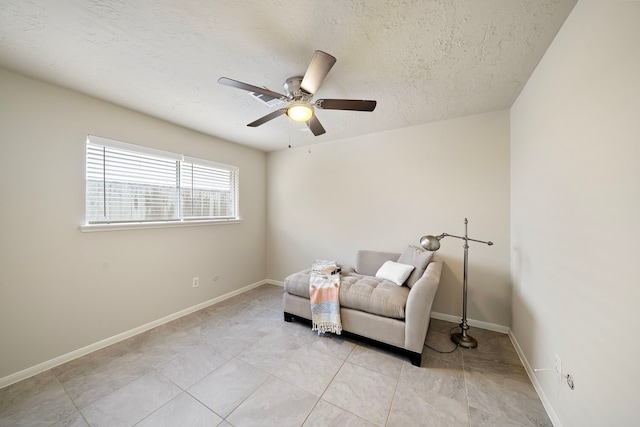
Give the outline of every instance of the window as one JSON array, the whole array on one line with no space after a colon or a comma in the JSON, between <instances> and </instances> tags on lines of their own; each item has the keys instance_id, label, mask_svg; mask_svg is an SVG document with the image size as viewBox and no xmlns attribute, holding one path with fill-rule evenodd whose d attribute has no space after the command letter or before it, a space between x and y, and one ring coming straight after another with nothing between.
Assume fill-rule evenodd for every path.
<instances>
[{"instance_id":1,"label":"window","mask_svg":"<svg viewBox=\"0 0 640 427\"><path fill-rule=\"evenodd\" d=\"M238 220L238 167L231 166L140 146L124 143L90 135L87 139L86 150L86 224L97 224L163 222L179 222L203 220Z\"/></svg>"}]
</instances>

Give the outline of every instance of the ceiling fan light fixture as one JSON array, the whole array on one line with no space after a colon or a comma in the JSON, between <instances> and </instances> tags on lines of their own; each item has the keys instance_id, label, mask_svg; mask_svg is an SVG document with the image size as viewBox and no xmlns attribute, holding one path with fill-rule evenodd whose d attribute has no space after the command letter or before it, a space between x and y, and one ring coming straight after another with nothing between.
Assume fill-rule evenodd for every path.
<instances>
[{"instance_id":1,"label":"ceiling fan light fixture","mask_svg":"<svg viewBox=\"0 0 640 427\"><path fill-rule=\"evenodd\" d=\"M320 99L312 102L312 99L336 61L335 57L324 52L316 50L313 55L304 76L294 76L287 79L284 84L285 94L278 93L265 88L249 84L225 77L219 77L218 82L223 85L247 91L255 97L273 107L281 103L287 103L289 107L282 107L246 125L255 128L285 114L293 121L306 124L308 129L316 136L325 135L325 129L315 115L315 108L333 110L361 111L370 112L374 111L376 104L376 100L338 99Z\"/></svg>"},{"instance_id":2,"label":"ceiling fan light fixture","mask_svg":"<svg viewBox=\"0 0 640 427\"><path fill-rule=\"evenodd\" d=\"M286 113L288 117L297 122L306 122L312 117L314 113L313 109L310 104L299 102L301 103L294 103L289 107L287 109Z\"/></svg>"}]
</instances>

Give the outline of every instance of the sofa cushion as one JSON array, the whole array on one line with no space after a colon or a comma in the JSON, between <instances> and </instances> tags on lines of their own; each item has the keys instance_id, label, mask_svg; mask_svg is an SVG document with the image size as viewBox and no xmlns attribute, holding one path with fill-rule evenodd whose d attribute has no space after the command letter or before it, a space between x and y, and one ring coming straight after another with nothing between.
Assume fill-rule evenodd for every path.
<instances>
[{"instance_id":1,"label":"sofa cushion","mask_svg":"<svg viewBox=\"0 0 640 427\"><path fill-rule=\"evenodd\" d=\"M341 278L340 297L341 306L355 309L382 316L400 319L404 319L406 304L410 289L406 287L400 287L388 280L355 274L345 275Z\"/></svg>"},{"instance_id":2,"label":"sofa cushion","mask_svg":"<svg viewBox=\"0 0 640 427\"><path fill-rule=\"evenodd\" d=\"M415 268L415 266L406 264L399 263L392 261L386 261L380 268L376 273L375 277L385 279L390 281L394 283L399 286L403 285L411 273Z\"/></svg>"},{"instance_id":3,"label":"sofa cushion","mask_svg":"<svg viewBox=\"0 0 640 427\"><path fill-rule=\"evenodd\" d=\"M421 278L430 262L433 258L435 252L427 251L411 245L399 256L398 263L413 265L415 268L405 283L410 289L415 282Z\"/></svg>"},{"instance_id":4,"label":"sofa cushion","mask_svg":"<svg viewBox=\"0 0 640 427\"><path fill-rule=\"evenodd\" d=\"M341 307L354 309L382 316L404 320L406 304L410 288L398 286L389 280L342 271L340 290L340 303ZM301 272L290 275L285 279L284 286L287 293L309 299L309 278L310 268Z\"/></svg>"},{"instance_id":5,"label":"sofa cushion","mask_svg":"<svg viewBox=\"0 0 640 427\"><path fill-rule=\"evenodd\" d=\"M284 285L285 292L294 295L310 299L309 285L310 283L310 275L311 269L307 269L300 272L292 274L285 278Z\"/></svg>"}]
</instances>

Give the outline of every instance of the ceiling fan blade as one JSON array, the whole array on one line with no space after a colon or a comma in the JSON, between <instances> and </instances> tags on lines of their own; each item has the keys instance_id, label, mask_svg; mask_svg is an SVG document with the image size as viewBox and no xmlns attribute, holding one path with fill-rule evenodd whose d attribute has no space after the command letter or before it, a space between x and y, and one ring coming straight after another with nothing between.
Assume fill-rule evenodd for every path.
<instances>
[{"instance_id":1,"label":"ceiling fan blade","mask_svg":"<svg viewBox=\"0 0 640 427\"><path fill-rule=\"evenodd\" d=\"M251 92L255 92L259 93L278 99L286 98L286 96L282 94L263 88L245 83L225 77L222 77L217 80L220 84L244 90Z\"/></svg>"},{"instance_id":2,"label":"ceiling fan blade","mask_svg":"<svg viewBox=\"0 0 640 427\"><path fill-rule=\"evenodd\" d=\"M341 110L364 111L370 112L374 110L377 104L376 100L363 100L341 99L321 99L316 101L315 105L319 108L324 109Z\"/></svg>"},{"instance_id":3,"label":"ceiling fan blade","mask_svg":"<svg viewBox=\"0 0 640 427\"><path fill-rule=\"evenodd\" d=\"M324 134L326 132L325 130L318 119L314 114L306 123L309 128L314 135L317 136Z\"/></svg>"},{"instance_id":4,"label":"ceiling fan blade","mask_svg":"<svg viewBox=\"0 0 640 427\"><path fill-rule=\"evenodd\" d=\"M248 124L247 126L252 127L256 127L261 125L269 121L286 113L287 108L282 108L264 116L261 118L253 122Z\"/></svg>"},{"instance_id":5,"label":"ceiling fan blade","mask_svg":"<svg viewBox=\"0 0 640 427\"><path fill-rule=\"evenodd\" d=\"M336 58L331 55L319 50L316 50L313 55L304 77L300 86L303 90L310 94L315 94L331 69L336 62Z\"/></svg>"}]
</instances>

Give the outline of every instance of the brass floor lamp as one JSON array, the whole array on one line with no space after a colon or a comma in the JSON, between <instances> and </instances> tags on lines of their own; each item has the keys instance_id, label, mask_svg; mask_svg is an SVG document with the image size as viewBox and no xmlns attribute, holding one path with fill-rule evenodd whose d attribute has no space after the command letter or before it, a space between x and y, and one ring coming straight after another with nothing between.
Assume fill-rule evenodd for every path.
<instances>
[{"instance_id":1,"label":"brass floor lamp","mask_svg":"<svg viewBox=\"0 0 640 427\"><path fill-rule=\"evenodd\" d=\"M470 348L475 348L478 344L476 339L467 334L469 328L467 321L467 291L468 261L468 242L471 241L486 244L490 246L494 243L490 241L484 241L472 239L468 237L467 228L468 221L466 217L464 220L465 228L465 233L463 237L444 233L437 236L428 235L424 236L420 239L420 245L425 249L429 251L437 251L440 247L440 240L446 237L453 237L459 239L464 240L464 263L463 286L463 308L462 321L460 324L461 332L451 333L451 338L453 342L463 347Z\"/></svg>"}]
</instances>

